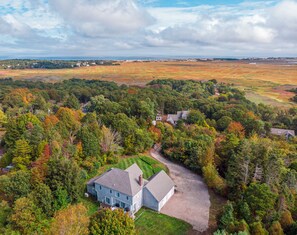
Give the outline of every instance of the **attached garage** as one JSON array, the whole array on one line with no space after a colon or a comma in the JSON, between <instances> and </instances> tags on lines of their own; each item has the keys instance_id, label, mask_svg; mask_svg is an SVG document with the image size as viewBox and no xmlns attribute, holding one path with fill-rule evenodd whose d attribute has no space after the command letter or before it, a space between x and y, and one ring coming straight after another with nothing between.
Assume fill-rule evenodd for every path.
<instances>
[{"instance_id":1,"label":"attached garage","mask_svg":"<svg viewBox=\"0 0 297 235\"><path fill-rule=\"evenodd\" d=\"M162 208L173 195L174 193L174 187L172 187L172 188L169 192L159 203L158 207L158 211L160 211Z\"/></svg>"},{"instance_id":2,"label":"attached garage","mask_svg":"<svg viewBox=\"0 0 297 235\"><path fill-rule=\"evenodd\" d=\"M171 179L164 171L160 171L159 173L153 176L145 186L143 192L143 205L151 209L158 211L160 211L162 208L172 196L174 193L174 183Z\"/></svg>"}]
</instances>

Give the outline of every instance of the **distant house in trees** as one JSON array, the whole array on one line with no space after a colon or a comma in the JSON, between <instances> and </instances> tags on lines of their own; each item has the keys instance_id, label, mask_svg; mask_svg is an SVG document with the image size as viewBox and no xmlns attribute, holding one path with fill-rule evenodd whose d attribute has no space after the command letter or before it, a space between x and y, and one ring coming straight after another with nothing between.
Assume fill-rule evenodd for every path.
<instances>
[{"instance_id":1,"label":"distant house in trees","mask_svg":"<svg viewBox=\"0 0 297 235\"><path fill-rule=\"evenodd\" d=\"M271 128L271 131L270 131L272 135L284 136L285 137L288 139L294 137L295 137L295 131L293 130L283 129L275 128Z\"/></svg>"},{"instance_id":2,"label":"distant house in trees","mask_svg":"<svg viewBox=\"0 0 297 235\"><path fill-rule=\"evenodd\" d=\"M155 121L158 122L162 122L167 120L167 115L163 115L160 113L159 112L156 116L156 117Z\"/></svg>"},{"instance_id":3,"label":"distant house in trees","mask_svg":"<svg viewBox=\"0 0 297 235\"><path fill-rule=\"evenodd\" d=\"M143 179L143 173L136 163L125 170L114 168L111 169L100 176L92 179L87 183L87 192L96 197L98 201L109 207L123 208L126 211L133 215L143 206L160 212L161 209L172 196L174 193L174 184L171 179L163 170L153 176L148 180Z\"/></svg>"},{"instance_id":4,"label":"distant house in trees","mask_svg":"<svg viewBox=\"0 0 297 235\"><path fill-rule=\"evenodd\" d=\"M162 114L158 113L156 117L156 121L162 121L163 119L163 118Z\"/></svg>"},{"instance_id":5,"label":"distant house in trees","mask_svg":"<svg viewBox=\"0 0 297 235\"><path fill-rule=\"evenodd\" d=\"M176 125L179 120L186 120L188 116L189 112L190 111L178 111L177 114L168 114L167 116L167 120L165 120L173 125Z\"/></svg>"}]
</instances>

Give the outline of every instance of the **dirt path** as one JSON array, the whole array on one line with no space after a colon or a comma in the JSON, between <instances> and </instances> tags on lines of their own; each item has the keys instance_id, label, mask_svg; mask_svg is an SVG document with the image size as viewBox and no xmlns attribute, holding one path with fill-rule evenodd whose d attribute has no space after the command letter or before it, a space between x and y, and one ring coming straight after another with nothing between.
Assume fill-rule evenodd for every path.
<instances>
[{"instance_id":1,"label":"dirt path","mask_svg":"<svg viewBox=\"0 0 297 235\"><path fill-rule=\"evenodd\" d=\"M196 231L203 232L208 229L209 214L210 204L210 198L207 187L204 182L202 178L184 167L174 163L166 159L158 152L154 150L150 151L151 156L163 163L167 166L170 172L171 177L175 183L176 187L176 192L172 198L168 201L166 205L162 208L161 213L167 214L167 215L181 219L191 224Z\"/></svg>"}]
</instances>

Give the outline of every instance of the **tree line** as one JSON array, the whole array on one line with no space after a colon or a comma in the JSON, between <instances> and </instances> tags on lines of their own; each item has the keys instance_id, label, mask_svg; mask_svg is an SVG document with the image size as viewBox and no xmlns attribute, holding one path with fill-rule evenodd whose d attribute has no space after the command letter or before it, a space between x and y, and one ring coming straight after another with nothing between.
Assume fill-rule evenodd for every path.
<instances>
[{"instance_id":1,"label":"tree line","mask_svg":"<svg viewBox=\"0 0 297 235\"><path fill-rule=\"evenodd\" d=\"M245 98L244 93L227 84L220 84L215 80L203 82L178 80L155 80L142 87L121 85L111 82L73 79L53 84L47 83L5 79L0 81L0 127L6 131L1 143L5 153L0 160L0 168L13 165L11 171L0 176L0 212L1 233L6 234L16 233L27 234L57 234L60 228L69 229L69 234L114 234L132 234L135 230L133 221L119 211L115 213L105 210L90 217L84 205L80 203L85 189L84 185L87 180L95 175L100 167L110 163L116 163L122 155L132 155L144 152L152 147L154 143L161 143L164 156L181 163L204 177L206 183L211 189L230 200L218 220L219 228L216 234L264 234L273 231L277 234L296 234L297 223L296 188L297 160L296 139L287 139L270 135L270 127L288 128L297 130L297 109L281 110L262 104L256 105ZM175 126L160 121L155 127L152 123L157 113L167 114L174 113L181 110L190 110L187 120L180 120ZM74 223L69 222L68 214L74 215L71 219Z\"/></svg>"}]
</instances>

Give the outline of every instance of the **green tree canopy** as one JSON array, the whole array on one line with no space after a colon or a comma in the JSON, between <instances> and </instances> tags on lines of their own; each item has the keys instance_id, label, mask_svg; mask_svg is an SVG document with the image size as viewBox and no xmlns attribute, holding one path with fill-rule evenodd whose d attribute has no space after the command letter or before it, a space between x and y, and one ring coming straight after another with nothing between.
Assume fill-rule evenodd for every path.
<instances>
[{"instance_id":1,"label":"green tree canopy","mask_svg":"<svg viewBox=\"0 0 297 235\"><path fill-rule=\"evenodd\" d=\"M253 183L252 183L247 189L244 195L244 199L248 204L250 209L254 216L259 217L260 219L264 217L267 213L271 212L274 208L275 203L276 199L276 195L272 192L271 191L268 185L264 183L263 184Z\"/></svg>"},{"instance_id":2,"label":"green tree canopy","mask_svg":"<svg viewBox=\"0 0 297 235\"><path fill-rule=\"evenodd\" d=\"M66 190L69 196L70 201L74 202L78 200L79 196L82 191L83 184L82 181L79 167L78 166L74 161L69 160L65 158L53 158L55 159L51 159L48 163L48 171L46 177L46 182L54 193L60 187Z\"/></svg>"},{"instance_id":3,"label":"green tree canopy","mask_svg":"<svg viewBox=\"0 0 297 235\"><path fill-rule=\"evenodd\" d=\"M136 234L134 222L135 221L126 214L124 214L124 211L120 209L118 210L103 209L98 212L91 217L91 219L89 227L90 233L92 235L108 235L112 234L117 235L131 235Z\"/></svg>"}]
</instances>

